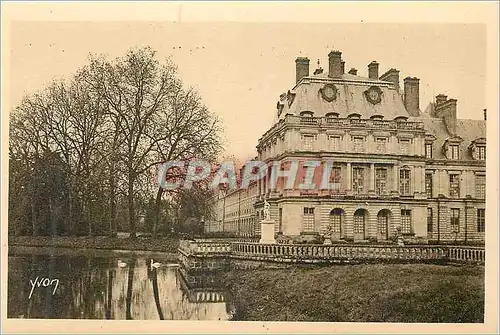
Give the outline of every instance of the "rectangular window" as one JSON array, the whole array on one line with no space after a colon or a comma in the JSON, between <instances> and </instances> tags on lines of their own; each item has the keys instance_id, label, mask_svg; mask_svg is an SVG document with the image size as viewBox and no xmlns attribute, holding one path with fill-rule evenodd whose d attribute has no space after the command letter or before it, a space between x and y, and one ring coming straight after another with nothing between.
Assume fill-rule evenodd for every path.
<instances>
[{"instance_id":1,"label":"rectangular window","mask_svg":"<svg viewBox=\"0 0 500 335\"><path fill-rule=\"evenodd\" d=\"M411 210L401 210L401 232L404 234L410 234L412 233L411 214Z\"/></svg>"},{"instance_id":2,"label":"rectangular window","mask_svg":"<svg viewBox=\"0 0 500 335\"><path fill-rule=\"evenodd\" d=\"M459 223L460 213L460 209L454 208L452 208L451 211L450 223L452 232L457 233L459 232Z\"/></svg>"},{"instance_id":3,"label":"rectangular window","mask_svg":"<svg viewBox=\"0 0 500 335\"><path fill-rule=\"evenodd\" d=\"M376 168L375 173L375 183L376 193L377 195L381 195L386 194L387 176L387 169L385 168Z\"/></svg>"},{"instance_id":4,"label":"rectangular window","mask_svg":"<svg viewBox=\"0 0 500 335\"><path fill-rule=\"evenodd\" d=\"M477 232L485 232L485 209L477 209Z\"/></svg>"},{"instance_id":5,"label":"rectangular window","mask_svg":"<svg viewBox=\"0 0 500 335\"><path fill-rule=\"evenodd\" d=\"M450 154L449 158L454 160L458 160L459 158L459 146L457 145L451 145L449 146Z\"/></svg>"},{"instance_id":6,"label":"rectangular window","mask_svg":"<svg viewBox=\"0 0 500 335\"><path fill-rule=\"evenodd\" d=\"M400 172L400 194L403 195L410 195L410 170L406 169L401 169Z\"/></svg>"},{"instance_id":7,"label":"rectangular window","mask_svg":"<svg viewBox=\"0 0 500 335\"><path fill-rule=\"evenodd\" d=\"M433 230L433 208L427 208L427 232L431 233Z\"/></svg>"},{"instance_id":8,"label":"rectangular window","mask_svg":"<svg viewBox=\"0 0 500 335\"><path fill-rule=\"evenodd\" d=\"M433 194L432 190L433 188L433 186L432 173L426 173L425 176L425 187L426 195L428 198L432 198Z\"/></svg>"},{"instance_id":9,"label":"rectangular window","mask_svg":"<svg viewBox=\"0 0 500 335\"><path fill-rule=\"evenodd\" d=\"M342 137L334 135L336 136L329 136L329 142L330 150L333 151L340 151L341 138Z\"/></svg>"},{"instance_id":10,"label":"rectangular window","mask_svg":"<svg viewBox=\"0 0 500 335\"><path fill-rule=\"evenodd\" d=\"M399 139L400 149L401 154L409 154L410 152L410 148L411 140L409 139Z\"/></svg>"},{"instance_id":11,"label":"rectangular window","mask_svg":"<svg viewBox=\"0 0 500 335\"><path fill-rule=\"evenodd\" d=\"M314 208L312 208L304 207L303 222L302 232L314 232Z\"/></svg>"},{"instance_id":12,"label":"rectangular window","mask_svg":"<svg viewBox=\"0 0 500 335\"><path fill-rule=\"evenodd\" d=\"M485 160L486 158L486 147L482 146L478 146L478 159L481 160Z\"/></svg>"},{"instance_id":13,"label":"rectangular window","mask_svg":"<svg viewBox=\"0 0 500 335\"><path fill-rule=\"evenodd\" d=\"M455 198L459 198L460 194L460 187L459 182L460 184L460 178L459 174L450 174L449 177L449 189L450 197Z\"/></svg>"},{"instance_id":14,"label":"rectangular window","mask_svg":"<svg viewBox=\"0 0 500 335\"><path fill-rule=\"evenodd\" d=\"M303 135L302 137L304 145L304 150L308 151L312 151L313 149L313 144L315 136L313 135Z\"/></svg>"},{"instance_id":15,"label":"rectangular window","mask_svg":"<svg viewBox=\"0 0 500 335\"><path fill-rule=\"evenodd\" d=\"M432 158L433 153L432 148L432 143L426 143L425 146L425 157L428 158Z\"/></svg>"},{"instance_id":16,"label":"rectangular window","mask_svg":"<svg viewBox=\"0 0 500 335\"><path fill-rule=\"evenodd\" d=\"M386 153L387 151L387 145L388 139L386 138L376 138L376 151L379 153Z\"/></svg>"},{"instance_id":17,"label":"rectangular window","mask_svg":"<svg viewBox=\"0 0 500 335\"><path fill-rule=\"evenodd\" d=\"M484 175L476 175L475 180L476 198L480 198L483 199L485 198L486 190L486 176Z\"/></svg>"},{"instance_id":18,"label":"rectangular window","mask_svg":"<svg viewBox=\"0 0 500 335\"><path fill-rule=\"evenodd\" d=\"M365 141L364 137L360 136L355 136L351 139L353 140L353 151L356 152L364 152L365 150Z\"/></svg>"},{"instance_id":19,"label":"rectangular window","mask_svg":"<svg viewBox=\"0 0 500 335\"><path fill-rule=\"evenodd\" d=\"M359 194L359 193L363 193L364 175L364 168L360 167L354 167L353 170L352 179L353 177L352 184L353 192Z\"/></svg>"},{"instance_id":20,"label":"rectangular window","mask_svg":"<svg viewBox=\"0 0 500 335\"><path fill-rule=\"evenodd\" d=\"M339 192L341 188L341 167L334 166L336 167L332 167L330 178L331 190L335 192Z\"/></svg>"}]
</instances>

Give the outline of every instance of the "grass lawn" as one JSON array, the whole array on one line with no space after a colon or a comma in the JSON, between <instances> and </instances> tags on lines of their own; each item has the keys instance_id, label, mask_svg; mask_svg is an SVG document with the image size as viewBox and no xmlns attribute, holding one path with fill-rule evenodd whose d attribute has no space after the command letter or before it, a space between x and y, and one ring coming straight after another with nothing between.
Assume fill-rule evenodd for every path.
<instances>
[{"instance_id":1,"label":"grass lawn","mask_svg":"<svg viewBox=\"0 0 500 335\"><path fill-rule=\"evenodd\" d=\"M484 266L448 266L417 264L391 265L375 264L373 265L342 265L322 267L243 271L234 270L224 275L224 281L232 293L237 312L235 320L256 321L319 321L354 322L483 322L484 310Z\"/></svg>"},{"instance_id":2,"label":"grass lawn","mask_svg":"<svg viewBox=\"0 0 500 335\"><path fill-rule=\"evenodd\" d=\"M180 241L176 238L137 238L134 240L111 237L98 236L94 237L44 237L18 236L20 237L9 236L8 241L9 245L16 246L58 247L72 248L79 249L85 248L94 249L125 250L148 251L154 251L172 253L176 253Z\"/></svg>"}]
</instances>

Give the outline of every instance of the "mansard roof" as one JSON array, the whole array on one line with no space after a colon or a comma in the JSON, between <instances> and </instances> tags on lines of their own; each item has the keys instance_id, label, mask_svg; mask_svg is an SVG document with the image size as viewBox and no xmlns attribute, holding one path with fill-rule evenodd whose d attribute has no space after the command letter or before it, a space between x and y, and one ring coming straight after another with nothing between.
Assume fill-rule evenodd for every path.
<instances>
[{"instance_id":1,"label":"mansard roof","mask_svg":"<svg viewBox=\"0 0 500 335\"><path fill-rule=\"evenodd\" d=\"M293 89L281 95L279 104L283 106L280 113L279 119L284 118L288 114L299 116L302 111L309 111L313 112L315 117L322 117L329 113L338 113L338 117L344 118L351 114L355 113L360 114L362 119L368 119L374 116L383 116L383 120L392 120L398 116L410 117L403 103L403 101L399 93L391 82L368 78L345 73L339 78L332 78L324 73L314 75L302 78ZM335 95L333 99L325 98L322 92L326 85L332 86ZM374 100L371 101L366 92L371 89L380 92L380 101Z\"/></svg>"},{"instance_id":2,"label":"mansard roof","mask_svg":"<svg viewBox=\"0 0 500 335\"><path fill-rule=\"evenodd\" d=\"M459 145L461 154L459 156L461 160L472 160L473 158L469 149L470 144L478 138L486 138L486 122L483 120L461 119L456 119L456 134L454 135L450 134L447 129L442 118L426 117L421 119L425 126L426 132L436 137L433 155L433 158L438 159L446 159L442 150L441 149L447 139L455 137L459 137L463 140Z\"/></svg>"}]
</instances>

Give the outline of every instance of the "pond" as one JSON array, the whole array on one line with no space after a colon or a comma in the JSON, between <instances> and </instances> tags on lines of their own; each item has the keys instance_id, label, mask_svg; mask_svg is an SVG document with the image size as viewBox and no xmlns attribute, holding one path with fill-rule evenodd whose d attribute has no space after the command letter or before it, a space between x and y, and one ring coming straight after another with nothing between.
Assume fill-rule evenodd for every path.
<instances>
[{"instance_id":1,"label":"pond","mask_svg":"<svg viewBox=\"0 0 500 335\"><path fill-rule=\"evenodd\" d=\"M103 251L96 253L58 249L26 248L20 250L9 250L8 265L8 318L88 319L187 320L230 320L235 313L228 294L214 279L213 275L197 274L197 277L192 277L172 260L161 254ZM195 280L200 277L208 280ZM151 265L151 259L155 264Z\"/></svg>"}]
</instances>

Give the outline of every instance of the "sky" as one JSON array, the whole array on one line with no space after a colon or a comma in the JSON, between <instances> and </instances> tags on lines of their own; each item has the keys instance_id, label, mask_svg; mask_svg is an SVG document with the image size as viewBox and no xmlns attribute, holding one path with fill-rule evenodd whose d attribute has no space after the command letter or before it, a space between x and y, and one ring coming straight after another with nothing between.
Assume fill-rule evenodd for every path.
<instances>
[{"instance_id":1,"label":"sky","mask_svg":"<svg viewBox=\"0 0 500 335\"><path fill-rule=\"evenodd\" d=\"M385 24L363 23L330 24L324 23L303 23L181 22L55 22L15 21L10 28L10 109L19 103L23 96L41 89L54 79L68 78L87 62L89 53L105 54L112 58L122 56L130 48L149 45L158 52L159 60L171 56L179 71L179 75L186 85L195 87L211 111L219 116L223 123L225 155L244 160L255 156L258 138L273 124L276 113L276 104L280 94L292 88L295 83L295 58L306 56L311 60L310 73L316 68L318 59L324 70L328 68L328 53L334 49L342 51L346 70L357 67L359 76L367 76L367 66L373 59L380 63L379 75L391 68L400 69L400 86L406 76L420 77L420 107L423 111L436 94L442 93L458 100L458 118L482 119L486 96L486 26L479 24Z\"/></svg>"}]
</instances>

